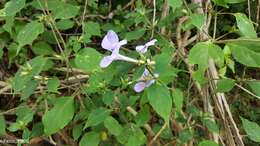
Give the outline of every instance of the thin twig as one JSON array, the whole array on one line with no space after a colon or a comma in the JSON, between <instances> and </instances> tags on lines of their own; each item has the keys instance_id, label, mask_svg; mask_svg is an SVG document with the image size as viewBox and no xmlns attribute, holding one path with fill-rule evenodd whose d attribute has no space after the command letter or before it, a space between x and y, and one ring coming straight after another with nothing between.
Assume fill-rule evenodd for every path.
<instances>
[{"instance_id":1,"label":"thin twig","mask_svg":"<svg viewBox=\"0 0 260 146\"><path fill-rule=\"evenodd\" d=\"M249 19L251 20L251 11L250 0L247 0L248 8Z\"/></svg>"},{"instance_id":2,"label":"thin twig","mask_svg":"<svg viewBox=\"0 0 260 146\"><path fill-rule=\"evenodd\" d=\"M252 96L257 98L260 99L260 96L258 96L247 89L240 85L236 83L235 84L235 85L244 91Z\"/></svg>"},{"instance_id":3,"label":"thin twig","mask_svg":"<svg viewBox=\"0 0 260 146\"><path fill-rule=\"evenodd\" d=\"M256 17L256 22L257 26L256 24L256 31L259 26L259 22L260 8L260 0L258 0L257 8Z\"/></svg>"},{"instance_id":4,"label":"thin twig","mask_svg":"<svg viewBox=\"0 0 260 146\"><path fill-rule=\"evenodd\" d=\"M155 24L156 26L155 22L156 24L155 20L156 21L155 19L156 15L156 0L153 0L153 16L152 23L152 27L151 40L153 38L154 34Z\"/></svg>"},{"instance_id":5,"label":"thin twig","mask_svg":"<svg viewBox=\"0 0 260 146\"><path fill-rule=\"evenodd\" d=\"M85 0L84 8L81 22L81 26L85 26L83 25L85 18L87 6L87 1L89 0Z\"/></svg>"},{"instance_id":6,"label":"thin twig","mask_svg":"<svg viewBox=\"0 0 260 146\"><path fill-rule=\"evenodd\" d=\"M161 134L167 127L167 126L168 125L166 121L160 130L159 130L150 142L149 145L152 145L157 139Z\"/></svg>"}]
</instances>

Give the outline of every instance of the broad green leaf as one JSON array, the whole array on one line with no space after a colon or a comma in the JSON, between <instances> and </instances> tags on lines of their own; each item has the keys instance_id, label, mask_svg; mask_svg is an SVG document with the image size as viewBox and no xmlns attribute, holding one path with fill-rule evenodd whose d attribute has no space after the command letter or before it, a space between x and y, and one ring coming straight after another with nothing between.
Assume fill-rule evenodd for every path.
<instances>
[{"instance_id":1,"label":"broad green leaf","mask_svg":"<svg viewBox=\"0 0 260 146\"><path fill-rule=\"evenodd\" d=\"M220 64L221 65L223 64L224 58L224 54L222 50L219 46L214 44L210 42L202 42L198 43L194 46L192 48L189 53L188 58L189 63L192 64L198 64L199 68L203 70L205 70L208 66L208 62L210 58L214 60L215 62Z\"/></svg>"},{"instance_id":2,"label":"broad green leaf","mask_svg":"<svg viewBox=\"0 0 260 146\"><path fill-rule=\"evenodd\" d=\"M91 21L89 21L85 23L84 26L84 32L87 34L95 36L101 36L100 26L99 23Z\"/></svg>"},{"instance_id":3,"label":"broad green leaf","mask_svg":"<svg viewBox=\"0 0 260 146\"><path fill-rule=\"evenodd\" d=\"M64 2L60 2L56 7L52 9L53 13L54 19L67 19L72 18L78 15L80 8L79 6L75 6L70 4L68 4Z\"/></svg>"},{"instance_id":4,"label":"broad green leaf","mask_svg":"<svg viewBox=\"0 0 260 146\"><path fill-rule=\"evenodd\" d=\"M0 16L13 16L23 8L24 8L26 0L11 0L7 2L2 10L0 10Z\"/></svg>"},{"instance_id":5,"label":"broad green leaf","mask_svg":"<svg viewBox=\"0 0 260 146\"><path fill-rule=\"evenodd\" d=\"M43 71L45 64L46 66L47 60L47 59L41 56L38 56L25 63L18 71L15 75L11 83L12 87L16 93L17 92L20 91L26 88L26 86L33 78L35 76L39 75L40 72Z\"/></svg>"},{"instance_id":6,"label":"broad green leaf","mask_svg":"<svg viewBox=\"0 0 260 146\"><path fill-rule=\"evenodd\" d=\"M76 54L75 63L78 68L82 69L87 72L90 72L100 69L99 62L100 64L101 58L101 54L94 49L92 48L86 48L82 50Z\"/></svg>"},{"instance_id":7,"label":"broad green leaf","mask_svg":"<svg viewBox=\"0 0 260 146\"><path fill-rule=\"evenodd\" d=\"M143 106L136 116L135 119L136 125L141 126L142 126L149 122L150 118L150 109L148 105L143 105Z\"/></svg>"},{"instance_id":8,"label":"broad green leaf","mask_svg":"<svg viewBox=\"0 0 260 146\"><path fill-rule=\"evenodd\" d=\"M216 142L209 140L203 140L205 141L201 141L198 146L219 146Z\"/></svg>"},{"instance_id":9,"label":"broad green leaf","mask_svg":"<svg viewBox=\"0 0 260 146\"><path fill-rule=\"evenodd\" d=\"M34 8L39 9L43 10L42 9L42 8L52 10L56 9L58 5L64 4L64 2L59 0L50 0L42 1L34 0L31 4Z\"/></svg>"},{"instance_id":10,"label":"broad green leaf","mask_svg":"<svg viewBox=\"0 0 260 146\"><path fill-rule=\"evenodd\" d=\"M238 27L242 35L243 36L247 38L257 38L257 35L255 29L254 31L254 27L252 23L247 17L245 14L240 13L236 13L235 15Z\"/></svg>"},{"instance_id":11,"label":"broad green leaf","mask_svg":"<svg viewBox=\"0 0 260 146\"><path fill-rule=\"evenodd\" d=\"M199 29L201 29L201 28L203 25L205 20L205 16L203 14L199 14L195 13L197 14L191 14L191 16L189 18L190 22Z\"/></svg>"},{"instance_id":12,"label":"broad green leaf","mask_svg":"<svg viewBox=\"0 0 260 146\"><path fill-rule=\"evenodd\" d=\"M100 136L97 132L91 131L93 132L89 132L84 135L80 141L79 146L98 146L101 139L100 140Z\"/></svg>"},{"instance_id":13,"label":"broad green leaf","mask_svg":"<svg viewBox=\"0 0 260 146\"><path fill-rule=\"evenodd\" d=\"M55 54L55 53L52 48L49 44L43 41L38 42L34 43L32 47L32 51L37 55L44 55L42 56L47 55L51 55Z\"/></svg>"},{"instance_id":14,"label":"broad green leaf","mask_svg":"<svg viewBox=\"0 0 260 146\"><path fill-rule=\"evenodd\" d=\"M17 53L21 50L19 49L25 45L33 44L32 43L36 38L37 40L38 35L44 32L44 25L42 23L35 21L33 21L27 24L26 25L18 34L17 36L17 40L19 45L18 48Z\"/></svg>"},{"instance_id":15,"label":"broad green leaf","mask_svg":"<svg viewBox=\"0 0 260 146\"><path fill-rule=\"evenodd\" d=\"M126 144L129 139L129 137L132 133L132 128L133 130L132 124L126 124L128 125L124 125L124 127L122 128L124 128L122 133L118 136L116 138L118 142L124 145Z\"/></svg>"},{"instance_id":16,"label":"broad green leaf","mask_svg":"<svg viewBox=\"0 0 260 146\"><path fill-rule=\"evenodd\" d=\"M228 8L228 6L226 0L213 0L213 2L217 5Z\"/></svg>"},{"instance_id":17,"label":"broad green leaf","mask_svg":"<svg viewBox=\"0 0 260 146\"><path fill-rule=\"evenodd\" d=\"M232 91L232 89L235 85L235 81L231 79L225 78L227 79L220 79L217 83L217 92L229 92L231 89Z\"/></svg>"},{"instance_id":18,"label":"broad green leaf","mask_svg":"<svg viewBox=\"0 0 260 146\"><path fill-rule=\"evenodd\" d=\"M201 84L203 84L207 81L206 80L204 76L204 73L208 66L209 59L213 59L219 66L223 66L224 62L224 54L222 50L219 46L214 44L211 42L200 42L193 46L189 53L188 58L188 62L193 65L194 64L198 64L198 68L193 74L193 78Z\"/></svg>"},{"instance_id":19,"label":"broad green leaf","mask_svg":"<svg viewBox=\"0 0 260 146\"><path fill-rule=\"evenodd\" d=\"M6 128L6 125L5 120L3 115L0 115L0 136L3 135L7 134L6 133L6 129L5 131Z\"/></svg>"},{"instance_id":20,"label":"broad green leaf","mask_svg":"<svg viewBox=\"0 0 260 146\"><path fill-rule=\"evenodd\" d=\"M193 134L191 130L189 129L185 129L181 131L178 137L178 138L182 143L186 143L187 142L193 138Z\"/></svg>"},{"instance_id":21,"label":"broad green leaf","mask_svg":"<svg viewBox=\"0 0 260 146\"><path fill-rule=\"evenodd\" d=\"M72 130L72 135L74 140L78 140L78 139L81 135L83 131L83 124L78 124L74 126Z\"/></svg>"},{"instance_id":22,"label":"broad green leaf","mask_svg":"<svg viewBox=\"0 0 260 146\"><path fill-rule=\"evenodd\" d=\"M48 79L47 87L49 92L57 92L58 90L58 86L59 88L60 83L59 79L56 77L53 78L49 80Z\"/></svg>"},{"instance_id":23,"label":"broad green leaf","mask_svg":"<svg viewBox=\"0 0 260 146\"><path fill-rule=\"evenodd\" d=\"M3 25L3 29L4 29L11 34L12 32L12 28L14 24L14 16L6 16L5 19L5 24Z\"/></svg>"},{"instance_id":24,"label":"broad green leaf","mask_svg":"<svg viewBox=\"0 0 260 146\"><path fill-rule=\"evenodd\" d=\"M95 126L103 122L104 122L104 121L109 115L111 111L112 110L110 110L103 108L100 108L92 110L88 117L86 124L84 128L91 127L91 126Z\"/></svg>"},{"instance_id":25,"label":"broad green leaf","mask_svg":"<svg viewBox=\"0 0 260 146\"><path fill-rule=\"evenodd\" d=\"M149 102L152 106L155 111L166 121L164 122L168 122L172 107L172 99L169 91L166 86L161 86L156 84L154 85L153 85L147 89L147 94Z\"/></svg>"},{"instance_id":26,"label":"broad green leaf","mask_svg":"<svg viewBox=\"0 0 260 146\"><path fill-rule=\"evenodd\" d=\"M24 85L24 89L22 91L21 96L21 100L25 100L30 97L37 88L38 86L38 82L34 80L31 80Z\"/></svg>"},{"instance_id":27,"label":"broad green leaf","mask_svg":"<svg viewBox=\"0 0 260 146\"><path fill-rule=\"evenodd\" d=\"M146 137L141 129L135 125L132 125L131 129L131 133L126 144L124 145L129 146L142 146L144 145L146 141Z\"/></svg>"},{"instance_id":28,"label":"broad green leaf","mask_svg":"<svg viewBox=\"0 0 260 146\"><path fill-rule=\"evenodd\" d=\"M102 95L102 99L103 103L109 106L112 105L112 104L114 100L114 92L109 90L107 91Z\"/></svg>"},{"instance_id":29,"label":"broad green leaf","mask_svg":"<svg viewBox=\"0 0 260 146\"><path fill-rule=\"evenodd\" d=\"M23 130L27 125L27 124L33 120L34 112L31 108L26 105L21 105L16 108L16 115L17 117L16 122L12 123L8 128L9 131L14 132L18 130Z\"/></svg>"},{"instance_id":30,"label":"broad green leaf","mask_svg":"<svg viewBox=\"0 0 260 146\"><path fill-rule=\"evenodd\" d=\"M74 115L74 98L69 96L64 96L66 97L62 97L58 98L54 104L54 107L50 110L45 113L42 120L44 127L44 131L46 135L50 135L57 132L58 131L66 126L72 119Z\"/></svg>"},{"instance_id":31,"label":"broad green leaf","mask_svg":"<svg viewBox=\"0 0 260 146\"><path fill-rule=\"evenodd\" d=\"M120 134L123 130L123 128L119 123L117 120L110 116L109 116L105 119L104 124L104 126L108 129L109 133L110 133L116 136L120 135Z\"/></svg>"},{"instance_id":32,"label":"broad green leaf","mask_svg":"<svg viewBox=\"0 0 260 146\"><path fill-rule=\"evenodd\" d=\"M175 68L170 64L172 59L172 55L175 48L171 47L172 46L162 47L162 53L155 56L154 57L155 63L156 61L155 68L155 72L159 74L159 79L163 81L166 84L170 83L173 79L173 78L177 76L177 72ZM167 41L165 42L163 42L164 43L168 43ZM162 42L158 42L161 43L162 43Z\"/></svg>"},{"instance_id":33,"label":"broad green leaf","mask_svg":"<svg viewBox=\"0 0 260 146\"><path fill-rule=\"evenodd\" d=\"M139 29L126 33L125 39L129 41L133 40L137 40L141 38L144 34L145 33L145 29L141 28L142 29Z\"/></svg>"},{"instance_id":34,"label":"broad green leaf","mask_svg":"<svg viewBox=\"0 0 260 146\"><path fill-rule=\"evenodd\" d=\"M182 91L179 89L175 89L172 94L173 102L175 106L178 111L181 111L183 106L183 101L184 99Z\"/></svg>"},{"instance_id":35,"label":"broad green leaf","mask_svg":"<svg viewBox=\"0 0 260 146\"><path fill-rule=\"evenodd\" d=\"M257 52L252 49L247 47L247 46L239 44L234 43L230 43L228 44L227 44L231 50L233 56L236 60L237 61L240 63L250 67L256 67L260 68L260 52Z\"/></svg>"},{"instance_id":36,"label":"broad green leaf","mask_svg":"<svg viewBox=\"0 0 260 146\"><path fill-rule=\"evenodd\" d=\"M20 121L21 121L26 124L27 124L33 120L34 112L30 107L26 105L27 106L21 105L17 107L16 111L17 119L15 120Z\"/></svg>"},{"instance_id":37,"label":"broad green leaf","mask_svg":"<svg viewBox=\"0 0 260 146\"><path fill-rule=\"evenodd\" d=\"M250 121L244 118L240 117L241 118L243 127L247 134L250 139L256 142L260 142L260 127L257 123L253 122Z\"/></svg>"},{"instance_id":38,"label":"broad green leaf","mask_svg":"<svg viewBox=\"0 0 260 146\"><path fill-rule=\"evenodd\" d=\"M202 119L203 124L207 127L207 129L211 132L219 133L219 128L217 124L215 122L208 118L203 118L205 119Z\"/></svg>"},{"instance_id":39,"label":"broad green leaf","mask_svg":"<svg viewBox=\"0 0 260 146\"><path fill-rule=\"evenodd\" d=\"M260 81L248 81L247 83L255 94L258 96L260 96Z\"/></svg>"},{"instance_id":40,"label":"broad green leaf","mask_svg":"<svg viewBox=\"0 0 260 146\"><path fill-rule=\"evenodd\" d=\"M8 128L9 131L14 132L19 131L17 130L22 129L22 126L24 125L20 125L24 123L20 122L19 123L17 122L14 123L12 123Z\"/></svg>"},{"instance_id":41,"label":"broad green leaf","mask_svg":"<svg viewBox=\"0 0 260 146\"><path fill-rule=\"evenodd\" d=\"M59 20L56 24L58 29L62 30L66 30L72 28L74 25L74 21L73 21L69 19L63 19Z\"/></svg>"},{"instance_id":42,"label":"broad green leaf","mask_svg":"<svg viewBox=\"0 0 260 146\"><path fill-rule=\"evenodd\" d=\"M32 128L31 134L31 138L38 137L42 136L44 133L44 128L42 122L37 122L39 123L34 123L33 127Z\"/></svg>"},{"instance_id":43,"label":"broad green leaf","mask_svg":"<svg viewBox=\"0 0 260 146\"><path fill-rule=\"evenodd\" d=\"M180 8L181 7L183 2L181 1L183 0L169 0L169 5L173 10L174 12L176 8Z\"/></svg>"}]
</instances>

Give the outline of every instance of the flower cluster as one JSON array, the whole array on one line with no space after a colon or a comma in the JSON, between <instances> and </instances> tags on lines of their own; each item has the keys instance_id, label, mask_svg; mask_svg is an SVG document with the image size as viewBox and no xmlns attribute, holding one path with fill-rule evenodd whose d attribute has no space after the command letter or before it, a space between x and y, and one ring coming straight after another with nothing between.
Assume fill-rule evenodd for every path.
<instances>
[{"instance_id":1,"label":"flower cluster","mask_svg":"<svg viewBox=\"0 0 260 146\"><path fill-rule=\"evenodd\" d=\"M127 44L127 40L123 40L119 41L119 37L118 36L114 31L110 30L109 30L103 39L101 44L102 48L103 48L111 52L111 55L103 57L103 58L100 63L100 67L103 68L105 68L109 66L113 61L118 60L130 62L135 63L139 63L139 61L135 59L122 55L119 53L120 47L126 44ZM156 74L152 75L149 71L146 67L142 75L137 82L134 87L134 89L136 92L140 92L144 90L145 88L150 86L155 82L155 78L158 77L158 74ZM146 53L149 46L155 45L156 39L154 39L148 42L143 45L136 46L136 48L135 48L137 52L142 54Z\"/></svg>"}]
</instances>

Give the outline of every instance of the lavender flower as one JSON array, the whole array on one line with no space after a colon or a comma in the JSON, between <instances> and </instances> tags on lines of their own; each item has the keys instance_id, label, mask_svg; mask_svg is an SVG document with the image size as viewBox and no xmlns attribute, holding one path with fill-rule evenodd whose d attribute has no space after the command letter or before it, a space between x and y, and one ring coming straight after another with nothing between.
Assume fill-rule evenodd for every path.
<instances>
[{"instance_id":1,"label":"lavender flower","mask_svg":"<svg viewBox=\"0 0 260 146\"><path fill-rule=\"evenodd\" d=\"M143 54L147 52L148 47L154 45L157 40L155 39L152 40L148 42L144 45L140 45L136 47L136 51Z\"/></svg>"},{"instance_id":2,"label":"lavender flower","mask_svg":"<svg viewBox=\"0 0 260 146\"><path fill-rule=\"evenodd\" d=\"M138 63L138 61L134 59L130 58L126 56L120 55L119 52L120 47L126 44L127 44L127 40L125 40L119 41L119 39L117 35L114 31L110 30L109 30L105 37L103 39L101 44L102 48L103 48L113 53L109 56L104 56L100 63L100 67L104 68L108 66L115 60L121 60L131 62Z\"/></svg>"},{"instance_id":3,"label":"lavender flower","mask_svg":"<svg viewBox=\"0 0 260 146\"><path fill-rule=\"evenodd\" d=\"M147 71L146 67L142 75L139 79L139 81L135 84L134 89L135 91L139 93L140 92L141 92L147 87L151 86L155 81L154 77L150 74L148 70ZM155 77L158 77L158 74L154 74Z\"/></svg>"}]
</instances>

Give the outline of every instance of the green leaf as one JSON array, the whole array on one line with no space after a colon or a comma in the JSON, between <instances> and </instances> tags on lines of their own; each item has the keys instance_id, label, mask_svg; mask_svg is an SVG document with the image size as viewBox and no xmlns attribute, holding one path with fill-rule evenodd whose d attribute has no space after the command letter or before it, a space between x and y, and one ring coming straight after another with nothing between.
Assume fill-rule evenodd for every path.
<instances>
[{"instance_id":1,"label":"green leaf","mask_svg":"<svg viewBox=\"0 0 260 146\"><path fill-rule=\"evenodd\" d=\"M44 128L42 122L37 122L39 123L34 123L33 128L32 126L31 136L30 134L31 138L38 137L42 136L44 133Z\"/></svg>"},{"instance_id":2,"label":"green leaf","mask_svg":"<svg viewBox=\"0 0 260 146\"><path fill-rule=\"evenodd\" d=\"M159 79L165 83L166 84L170 83L173 79L173 78L177 76L177 72L175 68L171 66L172 55L174 50L174 48L170 46L167 46L162 48L162 53L155 56L154 57L155 63L156 61L155 68L155 72L159 74ZM164 43L168 43L167 41L165 42L161 42ZM159 43L161 43L160 41Z\"/></svg>"},{"instance_id":3,"label":"green leaf","mask_svg":"<svg viewBox=\"0 0 260 146\"><path fill-rule=\"evenodd\" d=\"M101 36L100 26L99 23L91 21L89 21L85 23L84 26L84 31L87 35L88 34L95 36Z\"/></svg>"},{"instance_id":4,"label":"green leaf","mask_svg":"<svg viewBox=\"0 0 260 146\"><path fill-rule=\"evenodd\" d=\"M260 68L260 53L250 48L249 48L245 45L233 43L228 43L230 44L227 44L231 50L233 56L236 60L237 61L240 63L250 67L256 67Z\"/></svg>"},{"instance_id":5,"label":"green leaf","mask_svg":"<svg viewBox=\"0 0 260 146\"><path fill-rule=\"evenodd\" d=\"M186 143L187 142L193 138L193 134L191 130L189 129L185 129L181 131L178 137L178 138L182 143Z\"/></svg>"},{"instance_id":6,"label":"green leaf","mask_svg":"<svg viewBox=\"0 0 260 146\"><path fill-rule=\"evenodd\" d=\"M100 68L99 64L101 60L101 56L100 53L95 50L96 49L90 48L86 48L80 51L80 52L76 54L75 63L78 68L82 69L87 72L90 72L100 69Z\"/></svg>"},{"instance_id":7,"label":"green leaf","mask_svg":"<svg viewBox=\"0 0 260 146\"><path fill-rule=\"evenodd\" d=\"M3 25L3 29L4 29L11 34L12 32L12 28L14 24L14 19L15 21L14 16L6 16L5 19L5 24Z\"/></svg>"},{"instance_id":8,"label":"green leaf","mask_svg":"<svg viewBox=\"0 0 260 146\"><path fill-rule=\"evenodd\" d=\"M228 3L232 4L244 2L247 0L224 0Z\"/></svg>"},{"instance_id":9,"label":"green leaf","mask_svg":"<svg viewBox=\"0 0 260 146\"><path fill-rule=\"evenodd\" d=\"M89 132L84 135L80 141L79 146L98 146L101 139L100 140L100 135L97 133L93 131L91 132Z\"/></svg>"},{"instance_id":10,"label":"green leaf","mask_svg":"<svg viewBox=\"0 0 260 146\"><path fill-rule=\"evenodd\" d=\"M105 119L104 124L104 126L108 129L109 133L110 133L116 136L121 135L119 134L123 131L123 127L119 124L117 120L110 116L109 116Z\"/></svg>"},{"instance_id":11,"label":"green leaf","mask_svg":"<svg viewBox=\"0 0 260 146\"><path fill-rule=\"evenodd\" d=\"M169 5L173 10L174 12L176 8L180 8L182 5L182 0L169 0Z\"/></svg>"},{"instance_id":12,"label":"green leaf","mask_svg":"<svg viewBox=\"0 0 260 146\"><path fill-rule=\"evenodd\" d=\"M247 83L255 94L258 96L260 96L260 81L248 81Z\"/></svg>"},{"instance_id":13,"label":"green leaf","mask_svg":"<svg viewBox=\"0 0 260 146\"><path fill-rule=\"evenodd\" d=\"M47 88L49 92L57 92L58 90L58 86L59 88L60 83L59 79L56 77L53 78L49 80L48 79Z\"/></svg>"},{"instance_id":14,"label":"green leaf","mask_svg":"<svg viewBox=\"0 0 260 146\"><path fill-rule=\"evenodd\" d=\"M14 132L22 128L23 125L20 124L22 124L24 123L19 124L21 123L14 122L16 123L12 123L8 128L9 131Z\"/></svg>"},{"instance_id":15,"label":"green leaf","mask_svg":"<svg viewBox=\"0 0 260 146\"><path fill-rule=\"evenodd\" d=\"M58 29L62 30L66 30L72 28L74 25L74 21L73 21L69 19L63 19L59 20L56 24Z\"/></svg>"},{"instance_id":16,"label":"green leaf","mask_svg":"<svg viewBox=\"0 0 260 146\"><path fill-rule=\"evenodd\" d=\"M219 46L214 44L211 42L200 42L193 46L189 53L188 57L188 61L191 65L198 64L198 70L196 70L193 74L193 78L201 84L205 83L206 81L206 79L204 77L204 73L208 66L208 63L209 59L213 59L219 66L223 66L224 62L224 54L222 50Z\"/></svg>"},{"instance_id":17,"label":"green leaf","mask_svg":"<svg viewBox=\"0 0 260 146\"><path fill-rule=\"evenodd\" d=\"M149 122L150 118L150 109L148 105L144 105L140 111L138 113L135 118L136 125L141 126L142 126Z\"/></svg>"},{"instance_id":18,"label":"green leaf","mask_svg":"<svg viewBox=\"0 0 260 146\"><path fill-rule=\"evenodd\" d=\"M257 123L253 122L250 121L242 117L239 118L241 118L243 127L247 134L250 139L256 142L260 142L260 127Z\"/></svg>"},{"instance_id":19,"label":"green leaf","mask_svg":"<svg viewBox=\"0 0 260 146\"><path fill-rule=\"evenodd\" d=\"M152 106L155 111L166 121L164 122L168 122L172 107L172 98L171 98L169 90L164 86L162 86L155 84L148 88L147 93L148 98L149 102Z\"/></svg>"},{"instance_id":20,"label":"green leaf","mask_svg":"<svg viewBox=\"0 0 260 146\"><path fill-rule=\"evenodd\" d=\"M24 8L26 0L11 0L7 2L2 10L0 10L0 16L13 16L23 8Z\"/></svg>"},{"instance_id":21,"label":"green leaf","mask_svg":"<svg viewBox=\"0 0 260 146\"><path fill-rule=\"evenodd\" d=\"M211 132L219 133L219 128L217 124L215 122L208 118L203 118L205 119L202 119L203 124L207 127L207 129Z\"/></svg>"},{"instance_id":22,"label":"green leaf","mask_svg":"<svg viewBox=\"0 0 260 146\"><path fill-rule=\"evenodd\" d=\"M220 146L218 144L213 141L209 140L205 140L201 142L200 142L198 146Z\"/></svg>"},{"instance_id":23,"label":"green leaf","mask_svg":"<svg viewBox=\"0 0 260 146\"><path fill-rule=\"evenodd\" d=\"M124 145L129 146L142 146L144 145L146 141L146 137L141 129L135 125L131 125L131 134L129 135L127 143Z\"/></svg>"},{"instance_id":24,"label":"green leaf","mask_svg":"<svg viewBox=\"0 0 260 146\"><path fill-rule=\"evenodd\" d=\"M6 133L6 129L5 131L6 128L6 125L5 120L3 115L0 115L0 136L3 135L7 134Z\"/></svg>"},{"instance_id":25,"label":"green leaf","mask_svg":"<svg viewBox=\"0 0 260 146\"><path fill-rule=\"evenodd\" d=\"M74 126L72 131L72 135L74 140L78 140L79 136L80 137L83 130L83 124L78 124Z\"/></svg>"},{"instance_id":26,"label":"green leaf","mask_svg":"<svg viewBox=\"0 0 260 146\"><path fill-rule=\"evenodd\" d=\"M203 25L205 20L205 16L203 14L199 14L195 13L196 14L191 14L191 16L189 18L190 22L199 29L201 29L201 28Z\"/></svg>"},{"instance_id":27,"label":"green leaf","mask_svg":"<svg viewBox=\"0 0 260 146\"><path fill-rule=\"evenodd\" d=\"M38 86L38 82L33 80L31 80L24 85L24 89L22 90L21 99L21 100L25 100L31 96L37 88Z\"/></svg>"},{"instance_id":28,"label":"green leaf","mask_svg":"<svg viewBox=\"0 0 260 146\"><path fill-rule=\"evenodd\" d=\"M217 92L229 92L231 89L232 91L232 89L235 85L235 81L231 79L225 78L227 79L220 79L217 83Z\"/></svg>"},{"instance_id":29,"label":"green leaf","mask_svg":"<svg viewBox=\"0 0 260 146\"><path fill-rule=\"evenodd\" d=\"M139 29L126 33L125 39L129 41L134 40L140 39L144 34L145 33L145 29L144 28L140 28L142 29Z\"/></svg>"},{"instance_id":30,"label":"green leaf","mask_svg":"<svg viewBox=\"0 0 260 146\"><path fill-rule=\"evenodd\" d=\"M210 58L214 59L214 61L222 65L224 60L224 54L222 50L219 46L214 44L210 42L200 42L193 46L189 53L188 58L189 63L193 65L194 64L198 64L199 68L203 70L205 70L208 66L208 62Z\"/></svg>"},{"instance_id":31,"label":"green leaf","mask_svg":"<svg viewBox=\"0 0 260 146\"><path fill-rule=\"evenodd\" d=\"M235 15L238 27L241 33L241 35L247 38L257 38L257 35L254 29L254 27L252 23L247 17L245 14L240 13L236 13Z\"/></svg>"},{"instance_id":32,"label":"green leaf","mask_svg":"<svg viewBox=\"0 0 260 146\"><path fill-rule=\"evenodd\" d=\"M52 48L49 44L43 41L39 41L39 42L34 43L32 47L32 51L37 55L44 55L42 56L47 55L51 55L55 54L55 53Z\"/></svg>"},{"instance_id":33,"label":"green leaf","mask_svg":"<svg viewBox=\"0 0 260 146\"><path fill-rule=\"evenodd\" d=\"M47 59L42 57L43 56L38 56L25 63L18 71L15 75L11 83L12 87L16 93L17 92L23 90L24 90L29 83L33 78L35 76L39 75L39 73L43 70L45 65L46 65Z\"/></svg>"},{"instance_id":34,"label":"green leaf","mask_svg":"<svg viewBox=\"0 0 260 146\"><path fill-rule=\"evenodd\" d=\"M44 131L46 135L50 135L57 132L58 131L66 126L72 119L74 115L74 98L69 96L64 96L66 97L62 97L58 98L54 104L54 107L50 110L45 113L42 120L44 127Z\"/></svg>"},{"instance_id":35,"label":"green leaf","mask_svg":"<svg viewBox=\"0 0 260 146\"><path fill-rule=\"evenodd\" d=\"M183 106L183 101L184 99L182 91L179 89L175 89L172 94L173 102L175 106L178 111L181 111Z\"/></svg>"},{"instance_id":36,"label":"green leaf","mask_svg":"<svg viewBox=\"0 0 260 146\"><path fill-rule=\"evenodd\" d=\"M84 128L91 127L91 126L95 126L103 122L109 115L111 111L112 110L110 110L103 108L97 108L99 109L92 110L88 117L88 119Z\"/></svg>"},{"instance_id":37,"label":"green leaf","mask_svg":"<svg viewBox=\"0 0 260 146\"><path fill-rule=\"evenodd\" d=\"M33 120L34 112L30 107L26 105L27 106L21 105L18 107L17 106L16 113L17 117L16 121L21 121L26 124L27 124Z\"/></svg>"},{"instance_id":38,"label":"green leaf","mask_svg":"<svg viewBox=\"0 0 260 146\"><path fill-rule=\"evenodd\" d=\"M43 24L36 21L33 21L29 23L20 31L19 32L17 36L17 40L19 45L18 48L17 53L21 50L19 49L25 45L33 44L31 43L36 39L38 35L44 32L44 26Z\"/></svg>"},{"instance_id":39,"label":"green leaf","mask_svg":"<svg viewBox=\"0 0 260 146\"><path fill-rule=\"evenodd\" d=\"M213 0L213 2L217 5L228 8L228 6L226 0Z\"/></svg>"},{"instance_id":40,"label":"green leaf","mask_svg":"<svg viewBox=\"0 0 260 146\"><path fill-rule=\"evenodd\" d=\"M109 106L112 105L112 104L114 100L114 92L109 90L107 91L102 95L102 99L103 103Z\"/></svg>"},{"instance_id":41,"label":"green leaf","mask_svg":"<svg viewBox=\"0 0 260 146\"><path fill-rule=\"evenodd\" d=\"M72 18L78 15L80 8L79 6L76 6L62 2L61 2L57 5L56 6L56 7L52 9L53 13L54 19L67 19Z\"/></svg>"}]
</instances>

